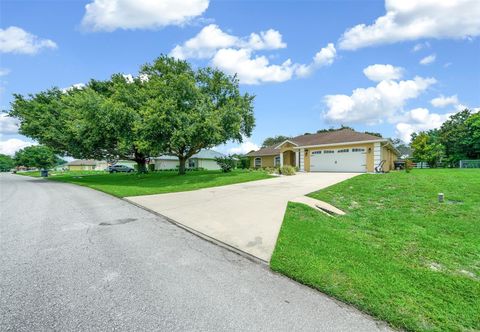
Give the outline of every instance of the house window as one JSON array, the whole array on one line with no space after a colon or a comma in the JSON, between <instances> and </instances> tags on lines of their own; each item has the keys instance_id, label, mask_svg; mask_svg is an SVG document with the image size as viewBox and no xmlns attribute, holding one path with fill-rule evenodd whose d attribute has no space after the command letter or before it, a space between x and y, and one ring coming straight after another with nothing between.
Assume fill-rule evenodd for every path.
<instances>
[{"instance_id":1,"label":"house window","mask_svg":"<svg viewBox=\"0 0 480 332\"><path fill-rule=\"evenodd\" d=\"M352 148L352 152L365 152L365 149L363 148Z\"/></svg>"},{"instance_id":2,"label":"house window","mask_svg":"<svg viewBox=\"0 0 480 332\"><path fill-rule=\"evenodd\" d=\"M323 153L326 154L333 154L334 152L334 150L324 150Z\"/></svg>"},{"instance_id":3,"label":"house window","mask_svg":"<svg viewBox=\"0 0 480 332\"><path fill-rule=\"evenodd\" d=\"M280 166L280 156L276 156L274 160L274 166Z\"/></svg>"},{"instance_id":4,"label":"house window","mask_svg":"<svg viewBox=\"0 0 480 332\"><path fill-rule=\"evenodd\" d=\"M348 153L349 151L349 149L340 149L336 151L339 153Z\"/></svg>"},{"instance_id":5,"label":"house window","mask_svg":"<svg viewBox=\"0 0 480 332\"><path fill-rule=\"evenodd\" d=\"M254 167L256 168L260 168L261 166L261 159L262 158L258 157L256 159L255 157L254 163Z\"/></svg>"},{"instance_id":6,"label":"house window","mask_svg":"<svg viewBox=\"0 0 480 332\"><path fill-rule=\"evenodd\" d=\"M188 162L188 168L196 168L197 166L196 160L194 159L189 159Z\"/></svg>"},{"instance_id":7,"label":"house window","mask_svg":"<svg viewBox=\"0 0 480 332\"><path fill-rule=\"evenodd\" d=\"M312 151L311 155L312 154L313 155L317 154L321 154L322 153L321 149L320 151Z\"/></svg>"}]
</instances>

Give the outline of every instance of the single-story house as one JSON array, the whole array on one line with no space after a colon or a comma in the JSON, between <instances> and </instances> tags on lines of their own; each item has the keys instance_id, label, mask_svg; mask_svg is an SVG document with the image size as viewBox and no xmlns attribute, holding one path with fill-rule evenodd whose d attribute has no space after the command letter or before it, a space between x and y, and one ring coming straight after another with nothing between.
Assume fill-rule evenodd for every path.
<instances>
[{"instance_id":1,"label":"single-story house","mask_svg":"<svg viewBox=\"0 0 480 332\"><path fill-rule=\"evenodd\" d=\"M279 167L285 165L289 165L297 167L299 171L312 172L365 172L388 171L394 169L394 161L401 155L392 144L390 140L369 134L357 132L350 129L341 129L341 130L302 135L290 139L278 144L262 148L257 151L251 151L246 155L251 158L251 168L271 167Z\"/></svg>"},{"instance_id":2,"label":"single-story house","mask_svg":"<svg viewBox=\"0 0 480 332\"><path fill-rule=\"evenodd\" d=\"M188 159L186 163L186 168L195 169L200 168L208 170L217 170L221 168L218 165L215 160L216 157L225 157L225 155L216 151L208 149L204 149L199 152ZM169 155L163 155L154 158L155 170L173 170L179 167L179 162L178 157Z\"/></svg>"},{"instance_id":3,"label":"single-story house","mask_svg":"<svg viewBox=\"0 0 480 332\"><path fill-rule=\"evenodd\" d=\"M78 160L74 160L66 164L67 169L70 171L92 170L104 170L108 165L107 161L102 161L89 159L85 160L84 159L80 159Z\"/></svg>"}]
</instances>

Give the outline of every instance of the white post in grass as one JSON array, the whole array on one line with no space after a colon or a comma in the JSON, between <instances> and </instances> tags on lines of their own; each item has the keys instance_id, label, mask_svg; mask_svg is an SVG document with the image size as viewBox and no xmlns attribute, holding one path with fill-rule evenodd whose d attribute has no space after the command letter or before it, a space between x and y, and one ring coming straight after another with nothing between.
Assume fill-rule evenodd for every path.
<instances>
[{"instance_id":1,"label":"white post in grass","mask_svg":"<svg viewBox=\"0 0 480 332\"><path fill-rule=\"evenodd\" d=\"M439 193L438 196L438 200L440 203L444 202L444 193Z\"/></svg>"},{"instance_id":2,"label":"white post in grass","mask_svg":"<svg viewBox=\"0 0 480 332\"><path fill-rule=\"evenodd\" d=\"M381 144L377 142L378 143L374 143L373 155L374 159L374 170L375 172L375 168L380 164L381 160Z\"/></svg>"}]
</instances>

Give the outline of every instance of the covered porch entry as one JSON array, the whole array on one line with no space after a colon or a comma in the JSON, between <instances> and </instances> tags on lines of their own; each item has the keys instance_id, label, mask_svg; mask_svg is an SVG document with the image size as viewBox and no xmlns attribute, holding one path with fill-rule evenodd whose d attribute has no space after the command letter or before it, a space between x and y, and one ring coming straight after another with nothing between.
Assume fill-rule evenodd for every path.
<instances>
[{"instance_id":1,"label":"covered porch entry","mask_svg":"<svg viewBox=\"0 0 480 332\"><path fill-rule=\"evenodd\" d=\"M280 153L275 157L274 164L276 167L289 166L300 168L300 152L298 148L296 148L296 144L288 141L285 141L276 148L280 148Z\"/></svg>"},{"instance_id":2,"label":"covered porch entry","mask_svg":"<svg viewBox=\"0 0 480 332\"><path fill-rule=\"evenodd\" d=\"M288 150L283 152L282 152L278 155L275 158L275 166L280 167L290 165L288 166L298 167L297 163L298 157L296 152L292 150Z\"/></svg>"}]
</instances>

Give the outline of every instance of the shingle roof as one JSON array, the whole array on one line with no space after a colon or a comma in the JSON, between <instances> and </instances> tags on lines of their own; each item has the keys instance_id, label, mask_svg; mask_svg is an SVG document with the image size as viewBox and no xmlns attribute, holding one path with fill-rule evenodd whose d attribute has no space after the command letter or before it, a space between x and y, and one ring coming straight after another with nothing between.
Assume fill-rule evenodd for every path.
<instances>
[{"instance_id":1,"label":"shingle roof","mask_svg":"<svg viewBox=\"0 0 480 332\"><path fill-rule=\"evenodd\" d=\"M199 152L191 157L191 158L208 159L214 159L217 157L224 157L225 155L219 152L209 149L204 149Z\"/></svg>"},{"instance_id":2,"label":"shingle roof","mask_svg":"<svg viewBox=\"0 0 480 332\"><path fill-rule=\"evenodd\" d=\"M66 164L69 166L96 166L98 162L99 161L88 159L90 160L86 160L80 159L78 160L74 160Z\"/></svg>"},{"instance_id":3,"label":"shingle roof","mask_svg":"<svg viewBox=\"0 0 480 332\"><path fill-rule=\"evenodd\" d=\"M219 152L209 149L204 149L202 150L196 154L195 154L190 158L207 159L214 159L217 157L224 157L225 155ZM155 159L166 160L178 160L178 157L169 155L162 155L160 156L155 158Z\"/></svg>"},{"instance_id":4,"label":"shingle roof","mask_svg":"<svg viewBox=\"0 0 480 332\"><path fill-rule=\"evenodd\" d=\"M350 129L340 129L342 130L331 131L312 134L301 135L288 140L300 146L305 146L329 144L339 144L352 142L373 141L381 140L383 138L380 137L364 133L357 132ZM278 144L267 147L259 149L261 150L249 152L246 156L259 156L274 155L279 153L281 149L276 149Z\"/></svg>"}]
</instances>

